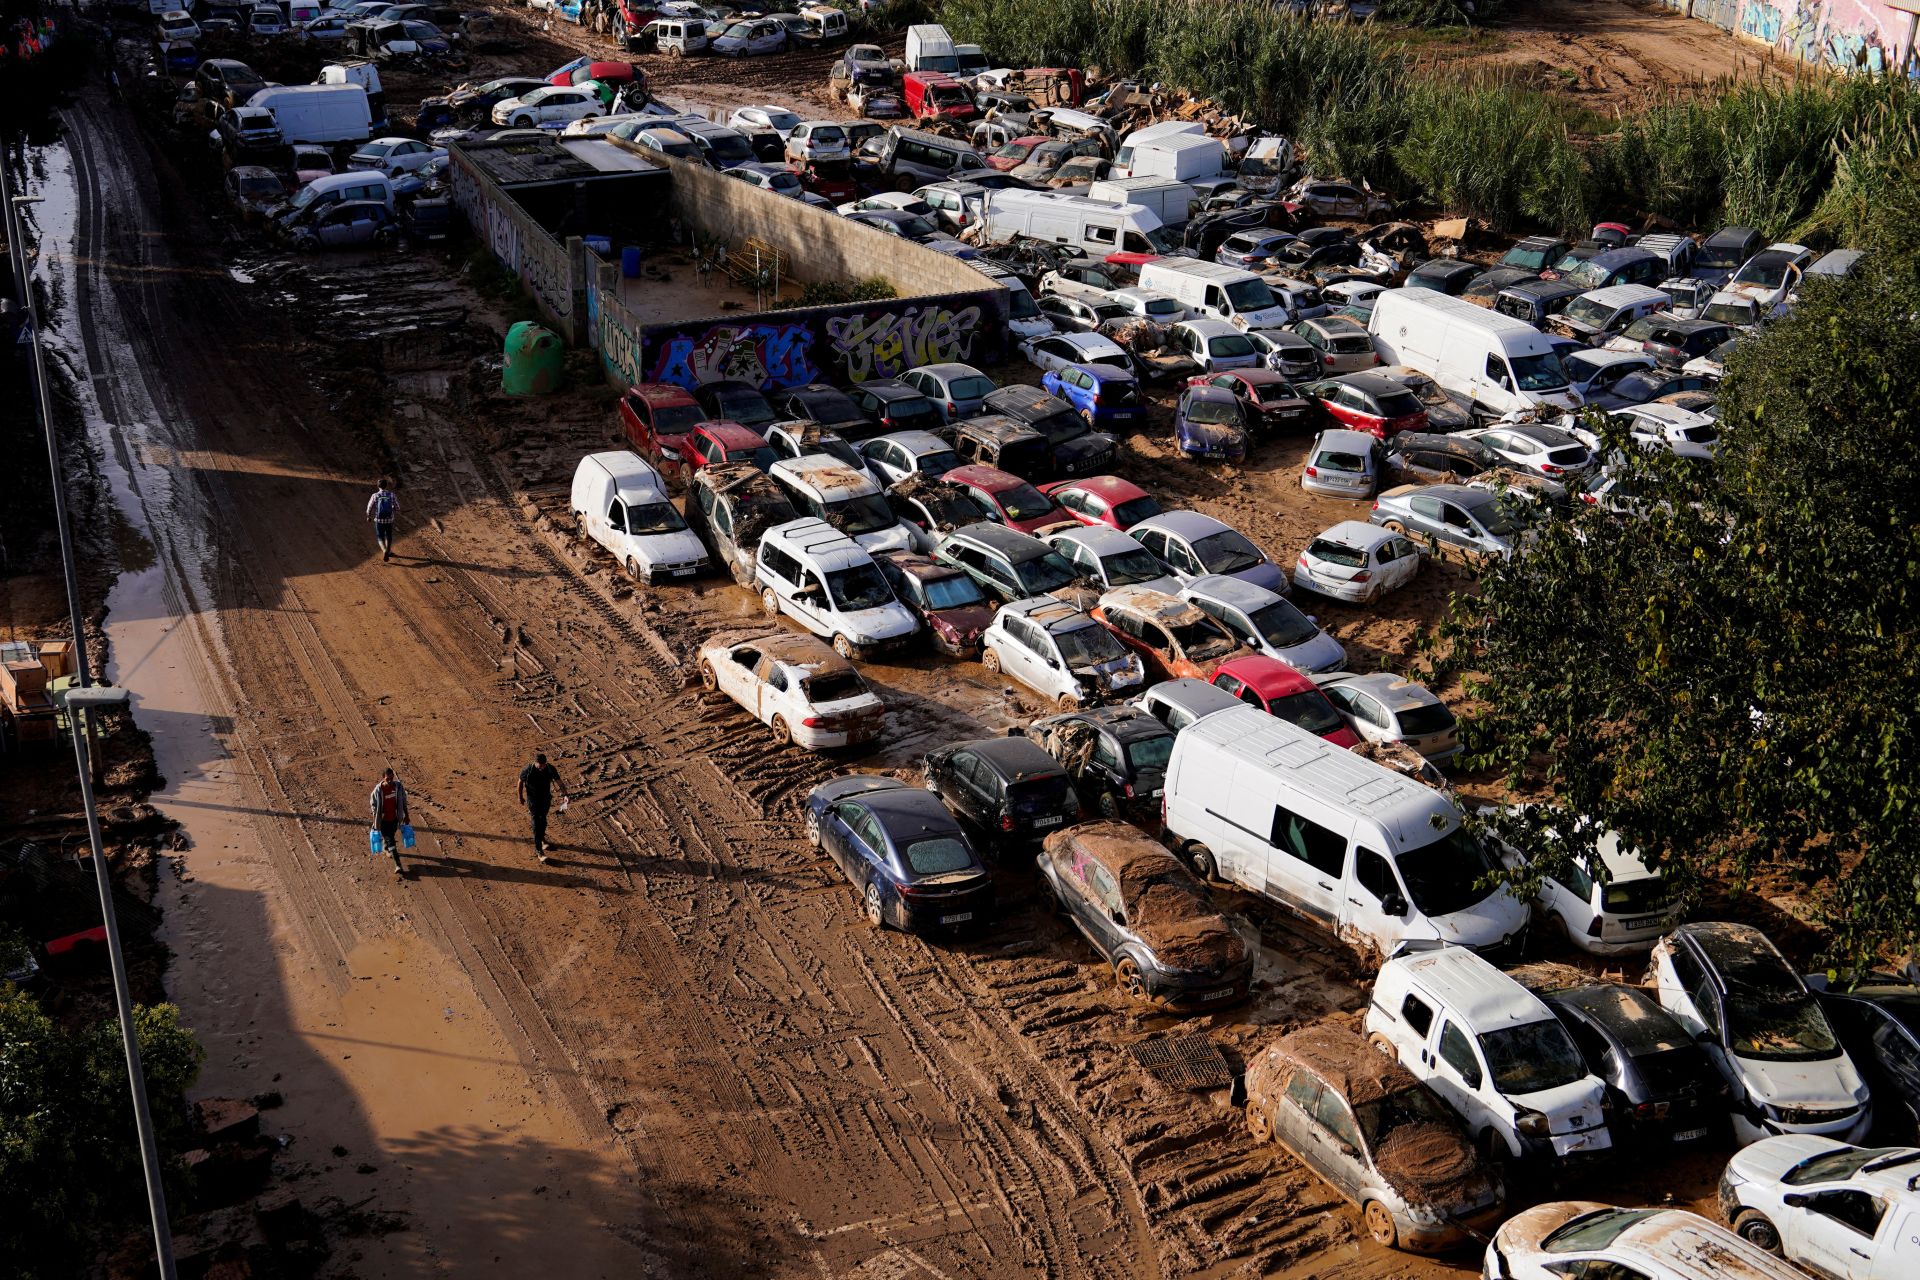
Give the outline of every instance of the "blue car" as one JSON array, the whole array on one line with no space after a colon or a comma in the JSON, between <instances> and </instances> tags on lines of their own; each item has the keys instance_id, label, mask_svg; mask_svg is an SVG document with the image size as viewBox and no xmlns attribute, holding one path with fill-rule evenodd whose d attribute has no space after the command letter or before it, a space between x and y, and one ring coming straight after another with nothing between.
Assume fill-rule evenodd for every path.
<instances>
[{"instance_id":1,"label":"blue car","mask_svg":"<svg viewBox=\"0 0 1920 1280\"><path fill-rule=\"evenodd\" d=\"M1178 449L1187 456L1236 463L1244 460L1249 449L1245 410L1240 399L1229 390L1204 384L1185 387L1176 406L1175 427Z\"/></svg>"},{"instance_id":2,"label":"blue car","mask_svg":"<svg viewBox=\"0 0 1920 1280\"><path fill-rule=\"evenodd\" d=\"M1096 431L1145 423L1146 411L1140 399L1138 378L1129 371L1102 364L1072 364L1047 372L1041 381L1045 391L1067 402L1087 418Z\"/></svg>"},{"instance_id":3,"label":"blue car","mask_svg":"<svg viewBox=\"0 0 1920 1280\"><path fill-rule=\"evenodd\" d=\"M809 793L805 806L805 822L810 842L830 855L861 896L864 914L875 928L891 926L912 932L947 932L984 925L993 918L994 890L991 876L960 825L936 795L887 776L855 775L826 782Z\"/></svg>"}]
</instances>

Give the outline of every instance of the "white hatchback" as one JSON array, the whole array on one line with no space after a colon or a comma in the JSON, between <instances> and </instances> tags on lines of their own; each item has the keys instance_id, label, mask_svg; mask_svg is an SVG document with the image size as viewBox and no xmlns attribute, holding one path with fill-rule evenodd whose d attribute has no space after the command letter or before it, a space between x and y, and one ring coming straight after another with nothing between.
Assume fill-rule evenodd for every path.
<instances>
[{"instance_id":1,"label":"white hatchback","mask_svg":"<svg viewBox=\"0 0 1920 1280\"><path fill-rule=\"evenodd\" d=\"M1146 679L1141 659L1127 651L1111 632L1083 611L1052 597L1035 597L1006 604L982 636L982 663L990 673L1007 675L1040 694L1060 710L1069 710L1138 688Z\"/></svg>"},{"instance_id":2,"label":"white hatchback","mask_svg":"<svg viewBox=\"0 0 1920 1280\"><path fill-rule=\"evenodd\" d=\"M778 631L766 634L716 637L698 650L698 670L704 690L726 696L772 729L776 739L817 751L873 741L884 727L885 706L848 662L815 639Z\"/></svg>"},{"instance_id":3,"label":"white hatchback","mask_svg":"<svg viewBox=\"0 0 1920 1280\"><path fill-rule=\"evenodd\" d=\"M1778 1253L1815 1273L1847 1280L1907 1280L1920 1273L1920 1150L1911 1147L1863 1148L1822 1137L1795 1134L1767 1138L1733 1155L1718 1185L1720 1211L1736 1232L1751 1243Z\"/></svg>"},{"instance_id":4,"label":"white hatchback","mask_svg":"<svg viewBox=\"0 0 1920 1280\"><path fill-rule=\"evenodd\" d=\"M1413 580L1420 567L1419 548L1405 536L1361 521L1342 521L1317 536L1299 556L1293 575L1293 587L1351 603L1369 603Z\"/></svg>"},{"instance_id":5,"label":"white hatchback","mask_svg":"<svg viewBox=\"0 0 1920 1280\"><path fill-rule=\"evenodd\" d=\"M1565 1280L1568 1276L1609 1280L1806 1280L1796 1269L1706 1219L1679 1209L1621 1208L1593 1202L1563 1201L1535 1205L1500 1226L1486 1252L1482 1280Z\"/></svg>"}]
</instances>

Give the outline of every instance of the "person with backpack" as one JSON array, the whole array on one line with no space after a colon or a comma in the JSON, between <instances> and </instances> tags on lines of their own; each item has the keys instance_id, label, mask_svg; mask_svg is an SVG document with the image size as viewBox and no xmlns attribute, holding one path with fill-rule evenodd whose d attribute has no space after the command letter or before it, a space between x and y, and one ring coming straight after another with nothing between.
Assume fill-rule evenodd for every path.
<instances>
[{"instance_id":1,"label":"person with backpack","mask_svg":"<svg viewBox=\"0 0 1920 1280\"><path fill-rule=\"evenodd\" d=\"M397 778L393 768L386 768L370 794L370 811L373 824L382 837L382 847L391 857L395 875L404 875L404 870L400 857L400 827L411 822L407 794L404 786Z\"/></svg>"},{"instance_id":2,"label":"person with backpack","mask_svg":"<svg viewBox=\"0 0 1920 1280\"><path fill-rule=\"evenodd\" d=\"M367 506L367 516L373 523L377 544L382 550L383 561L390 561L392 553L393 530L399 504L397 496L392 490L393 481L387 477L382 477Z\"/></svg>"}]
</instances>

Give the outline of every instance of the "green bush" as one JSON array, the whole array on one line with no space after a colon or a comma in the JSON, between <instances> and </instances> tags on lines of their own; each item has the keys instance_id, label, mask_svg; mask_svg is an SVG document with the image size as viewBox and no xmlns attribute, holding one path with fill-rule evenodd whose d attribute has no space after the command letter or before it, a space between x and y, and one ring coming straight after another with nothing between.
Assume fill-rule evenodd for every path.
<instances>
[{"instance_id":1,"label":"green bush","mask_svg":"<svg viewBox=\"0 0 1920 1280\"><path fill-rule=\"evenodd\" d=\"M871 277L850 282L828 282L808 284L803 290L799 305L806 306L837 305L855 302L886 300L899 296L893 286L883 277Z\"/></svg>"}]
</instances>

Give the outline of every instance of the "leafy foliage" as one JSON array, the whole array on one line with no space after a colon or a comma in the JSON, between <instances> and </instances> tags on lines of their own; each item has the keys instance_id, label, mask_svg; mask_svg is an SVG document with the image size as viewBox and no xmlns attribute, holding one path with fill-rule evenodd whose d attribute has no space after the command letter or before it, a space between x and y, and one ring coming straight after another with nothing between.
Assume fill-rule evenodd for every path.
<instances>
[{"instance_id":1,"label":"leafy foliage","mask_svg":"<svg viewBox=\"0 0 1920 1280\"><path fill-rule=\"evenodd\" d=\"M884 277L870 277L846 282L818 282L806 285L799 306L830 305L890 299L897 296L897 291Z\"/></svg>"},{"instance_id":2,"label":"leafy foliage","mask_svg":"<svg viewBox=\"0 0 1920 1280\"><path fill-rule=\"evenodd\" d=\"M0 1278L70 1276L83 1269L75 1260L100 1241L103 1224L140 1213L146 1200L118 1023L109 1019L78 1033L62 1030L27 993L0 983L0 1205ZM181 1097L197 1075L204 1054L172 1005L136 1008L136 1030L156 1120L163 1141L185 1128Z\"/></svg>"}]
</instances>

